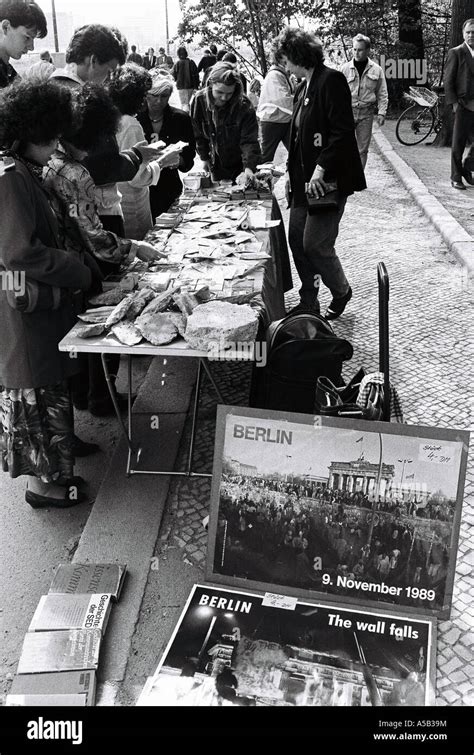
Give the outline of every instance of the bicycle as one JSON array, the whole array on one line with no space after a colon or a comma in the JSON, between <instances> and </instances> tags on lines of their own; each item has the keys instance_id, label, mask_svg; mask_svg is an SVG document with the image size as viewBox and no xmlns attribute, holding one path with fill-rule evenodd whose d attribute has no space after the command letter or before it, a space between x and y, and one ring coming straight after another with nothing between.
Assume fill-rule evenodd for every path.
<instances>
[{"instance_id":1,"label":"bicycle","mask_svg":"<svg viewBox=\"0 0 474 755\"><path fill-rule=\"evenodd\" d=\"M441 130L442 124L442 116L440 111L438 94L424 87L418 87L410 86L408 92L404 96L413 103L402 113L398 119L395 131L398 141L405 146L412 146L420 143L426 139L433 131L437 134Z\"/></svg>"}]
</instances>

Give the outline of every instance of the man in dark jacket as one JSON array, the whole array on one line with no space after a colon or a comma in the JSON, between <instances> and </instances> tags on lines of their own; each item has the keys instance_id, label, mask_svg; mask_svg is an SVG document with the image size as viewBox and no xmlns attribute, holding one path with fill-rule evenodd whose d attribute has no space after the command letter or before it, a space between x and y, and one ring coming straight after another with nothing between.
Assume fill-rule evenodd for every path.
<instances>
[{"instance_id":1,"label":"man in dark jacket","mask_svg":"<svg viewBox=\"0 0 474 755\"><path fill-rule=\"evenodd\" d=\"M469 184L474 185L473 173L474 169L474 17L464 21L463 28L464 43L449 50L447 60L444 81L447 105L452 105L455 114L451 158L451 183L453 188L466 189L462 180L463 176ZM468 142L470 142L470 150L463 163L463 153Z\"/></svg>"},{"instance_id":2,"label":"man in dark jacket","mask_svg":"<svg viewBox=\"0 0 474 755\"><path fill-rule=\"evenodd\" d=\"M330 289L333 299L325 314L328 320L341 315L353 294L335 250L335 243L347 198L351 193L367 188L357 145L349 86L343 74L324 65L323 50L318 39L304 30L287 28L279 37L277 52L289 73L303 80L296 92L290 139L288 162L287 196L291 207L289 233L289 239L296 267L302 283L300 290L301 306L319 311L318 293L321 280ZM336 208L318 209L315 214L309 212L308 197L322 197L337 185Z\"/></svg>"},{"instance_id":3,"label":"man in dark jacket","mask_svg":"<svg viewBox=\"0 0 474 755\"><path fill-rule=\"evenodd\" d=\"M47 23L43 12L35 2L26 3L22 0L0 0L0 88L4 88L12 84L14 80L19 78L17 72L9 62L11 58L18 60L27 52L34 49L34 39L38 37L43 38L47 35Z\"/></svg>"},{"instance_id":4,"label":"man in dark jacket","mask_svg":"<svg viewBox=\"0 0 474 755\"><path fill-rule=\"evenodd\" d=\"M204 54L199 63L197 68L199 75L202 71L203 75L204 80L204 75L207 69L214 65L217 61L216 55L213 55L209 49L205 49Z\"/></svg>"},{"instance_id":5,"label":"man in dark jacket","mask_svg":"<svg viewBox=\"0 0 474 755\"><path fill-rule=\"evenodd\" d=\"M145 55L143 61L143 66L147 71L157 66L157 58L154 53L154 48L150 48Z\"/></svg>"}]
</instances>

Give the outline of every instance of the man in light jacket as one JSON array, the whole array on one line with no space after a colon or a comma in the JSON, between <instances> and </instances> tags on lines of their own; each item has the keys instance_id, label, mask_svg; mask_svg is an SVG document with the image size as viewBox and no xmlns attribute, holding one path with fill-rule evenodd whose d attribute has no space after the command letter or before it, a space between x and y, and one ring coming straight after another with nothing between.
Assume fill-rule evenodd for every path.
<instances>
[{"instance_id":1,"label":"man in light jacket","mask_svg":"<svg viewBox=\"0 0 474 755\"><path fill-rule=\"evenodd\" d=\"M289 151L290 130L293 111L293 102L295 87L280 59L274 54L274 62L264 80L257 109L257 116L260 120L262 159L264 163L272 162L277 148L281 141Z\"/></svg>"},{"instance_id":2,"label":"man in light jacket","mask_svg":"<svg viewBox=\"0 0 474 755\"><path fill-rule=\"evenodd\" d=\"M452 144L451 171L451 183L454 189L466 189L462 179L464 178L469 184L474 185L473 173L474 169L474 18L470 18L463 23L463 44L449 50L447 60L444 81L447 105L452 105L455 114ZM468 141L472 145L463 163L463 153Z\"/></svg>"},{"instance_id":3,"label":"man in light jacket","mask_svg":"<svg viewBox=\"0 0 474 755\"><path fill-rule=\"evenodd\" d=\"M365 169L372 132L374 118L376 118L379 126L383 126L388 105L388 90L382 67L369 58L369 54L371 43L369 37L358 33L353 39L353 59L342 66L341 70L349 83L352 99L352 106L356 129L356 137L362 164Z\"/></svg>"}]
</instances>

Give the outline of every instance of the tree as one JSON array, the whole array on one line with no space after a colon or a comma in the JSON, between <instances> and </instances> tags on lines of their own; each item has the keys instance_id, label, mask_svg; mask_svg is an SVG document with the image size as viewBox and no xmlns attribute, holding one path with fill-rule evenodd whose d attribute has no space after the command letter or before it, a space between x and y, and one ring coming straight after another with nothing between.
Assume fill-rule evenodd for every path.
<instances>
[{"instance_id":1,"label":"tree","mask_svg":"<svg viewBox=\"0 0 474 755\"><path fill-rule=\"evenodd\" d=\"M463 42L462 25L468 19L474 17L474 0L453 0L451 24L450 48L457 46Z\"/></svg>"},{"instance_id":2,"label":"tree","mask_svg":"<svg viewBox=\"0 0 474 755\"><path fill-rule=\"evenodd\" d=\"M271 43L286 26L293 23L301 25L307 17L317 13L324 7L326 0L315 2L308 0L224 0L196 0L192 2L181 0L183 19L178 28L178 36L189 43L199 36L207 44L212 41L232 51L241 58L247 67L263 75L267 73L269 52ZM242 40L252 49L253 61L244 60L237 46Z\"/></svg>"}]
</instances>

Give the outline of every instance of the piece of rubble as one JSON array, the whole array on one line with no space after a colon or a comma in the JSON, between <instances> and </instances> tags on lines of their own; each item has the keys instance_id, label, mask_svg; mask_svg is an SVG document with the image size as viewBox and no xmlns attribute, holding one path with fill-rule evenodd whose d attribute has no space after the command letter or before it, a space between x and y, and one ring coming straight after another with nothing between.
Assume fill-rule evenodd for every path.
<instances>
[{"instance_id":1,"label":"piece of rubble","mask_svg":"<svg viewBox=\"0 0 474 755\"><path fill-rule=\"evenodd\" d=\"M88 338L97 337L101 335L105 332L105 323L94 324L86 325L78 327L75 334L80 338Z\"/></svg>"},{"instance_id":2,"label":"piece of rubble","mask_svg":"<svg viewBox=\"0 0 474 755\"><path fill-rule=\"evenodd\" d=\"M153 313L140 316L135 323L137 328L146 340L156 346L168 344L178 336L178 327L172 322L168 316L169 313Z\"/></svg>"},{"instance_id":3,"label":"piece of rubble","mask_svg":"<svg viewBox=\"0 0 474 755\"><path fill-rule=\"evenodd\" d=\"M122 320L122 321L112 326L111 331L117 338L122 343L125 345L132 346L140 343L143 337L141 333L131 321L127 320Z\"/></svg>"},{"instance_id":4,"label":"piece of rubble","mask_svg":"<svg viewBox=\"0 0 474 755\"><path fill-rule=\"evenodd\" d=\"M224 349L233 345L237 342L253 343L257 334L258 322L258 317L255 311L248 305L237 305L224 302L213 301L196 307L193 312L188 318L185 338L192 348L207 350L210 344L217 344Z\"/></svg>"}]
</instances>

